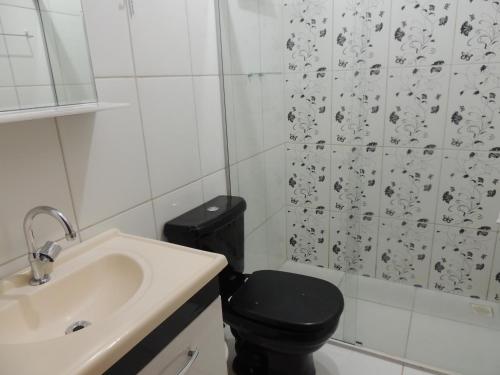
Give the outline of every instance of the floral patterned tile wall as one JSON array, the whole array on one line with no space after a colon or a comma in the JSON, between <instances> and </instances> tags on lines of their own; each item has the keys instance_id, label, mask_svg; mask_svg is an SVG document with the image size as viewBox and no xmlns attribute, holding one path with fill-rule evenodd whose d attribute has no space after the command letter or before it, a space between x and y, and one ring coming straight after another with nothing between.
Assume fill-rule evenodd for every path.
<instances>
[{"instance_id":1,"label":"floral patterned tile wall","mask_svg":"<svg viewBox=\"0 0 500 375\"><path fill-rule=\"evenodd\" d=\"M496 221L500 208L500 6L496 0L283 0L283 65L287 136L286 152L288 257L292 260L450 293L500 302L500 242Z\"/></svg>"}]
</instances>

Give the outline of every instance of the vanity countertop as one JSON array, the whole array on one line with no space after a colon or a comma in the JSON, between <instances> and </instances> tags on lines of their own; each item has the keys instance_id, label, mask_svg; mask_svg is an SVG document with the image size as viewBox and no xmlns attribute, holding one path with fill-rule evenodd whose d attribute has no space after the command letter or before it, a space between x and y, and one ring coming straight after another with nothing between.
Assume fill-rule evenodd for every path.
<instances>
[{"instance_id":1,"label":"vanity countertop","mask_svg":"<svg viewBox=\"0 0 500 375\"><path fill-rule=\"evenodd\" d=\"M29 286L27 269L0 282L0 374L95 374L104 372L179 308L219 273L228 263L222 255L192 249L164 242L124 234L116 230L111 230L66 250L55 263L51 281L41 286ZM78 331L66 335L65 330L73 323L82 320L88 321L92 324Z\"/></svg>"}]
</instances>

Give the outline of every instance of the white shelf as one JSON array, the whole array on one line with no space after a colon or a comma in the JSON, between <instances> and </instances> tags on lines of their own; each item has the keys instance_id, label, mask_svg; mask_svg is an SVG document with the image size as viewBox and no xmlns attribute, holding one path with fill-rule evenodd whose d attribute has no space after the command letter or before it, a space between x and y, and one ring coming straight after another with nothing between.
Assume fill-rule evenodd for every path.
<instances>
[{"instance_id":1,"label":"white shelf","mask_svg":"<svg viewBox=\"0 0 500 375\"><path fill-rule=\"evenodd\" d=\"M101 102L99 103L94 103L71 105L31 109L19 110L0 112L0 124L40 119L74 115L88 113L92 113L126 107L130 105L126 103L111 103Z\"/></svg>"}]
</instances>

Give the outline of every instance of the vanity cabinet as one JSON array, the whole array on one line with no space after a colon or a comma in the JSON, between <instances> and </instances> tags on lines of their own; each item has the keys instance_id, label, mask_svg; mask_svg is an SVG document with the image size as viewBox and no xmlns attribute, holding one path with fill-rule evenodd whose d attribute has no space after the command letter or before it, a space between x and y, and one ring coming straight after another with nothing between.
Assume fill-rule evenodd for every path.
<instances>
[{"instance_id":1,"label":"vanity cabinet","mask_svg":"<svg viewBox=\"0 0 500 375\"><path fill-rule=\"evenodd\" d=\"M138 373L141 375L227 375L227 367L225 359L225 350L221 303L220 297L213 302L193 321L164 349L145 367Z\"/></svg>"},{"instance_id":2,"label":"vanity cabinet","mask_svg":"<svg viewBox=\"0 0 500 375\"><path fill-rule=\"evenodd\" d=\"M217 278L214 278L167 318L103 374L106 375L227 375L226 354L222 314L221 299L219 295L219 287Z\"/></svg>"}]
</instances>

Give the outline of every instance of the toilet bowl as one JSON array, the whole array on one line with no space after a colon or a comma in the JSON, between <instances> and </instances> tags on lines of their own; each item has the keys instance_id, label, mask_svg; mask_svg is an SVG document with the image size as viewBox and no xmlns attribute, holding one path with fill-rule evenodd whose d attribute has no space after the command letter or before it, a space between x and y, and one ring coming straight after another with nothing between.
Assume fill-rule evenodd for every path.
<instances>
[{"instance_id":1,"label":"toilet bowl","mask_svg":"<svg viewBox=\"0 0 500 375\"><path fill-rule=\"evenodd\" d=\"M228 265L218 277L222 299L224 322L229 325L236 340L235 346L236 356L233 362L234 372L238 375L292 375L315 375L313 353L323 346L335 331L344 307L343 296L337 287L326 281L303 275L270 270L244 274L244 214L246 203L243 198L231 196L220 196L166 223L164 227L165 238L170 242L199 249L224 254L228 260Z\"/></svg>"}]
</instances>

